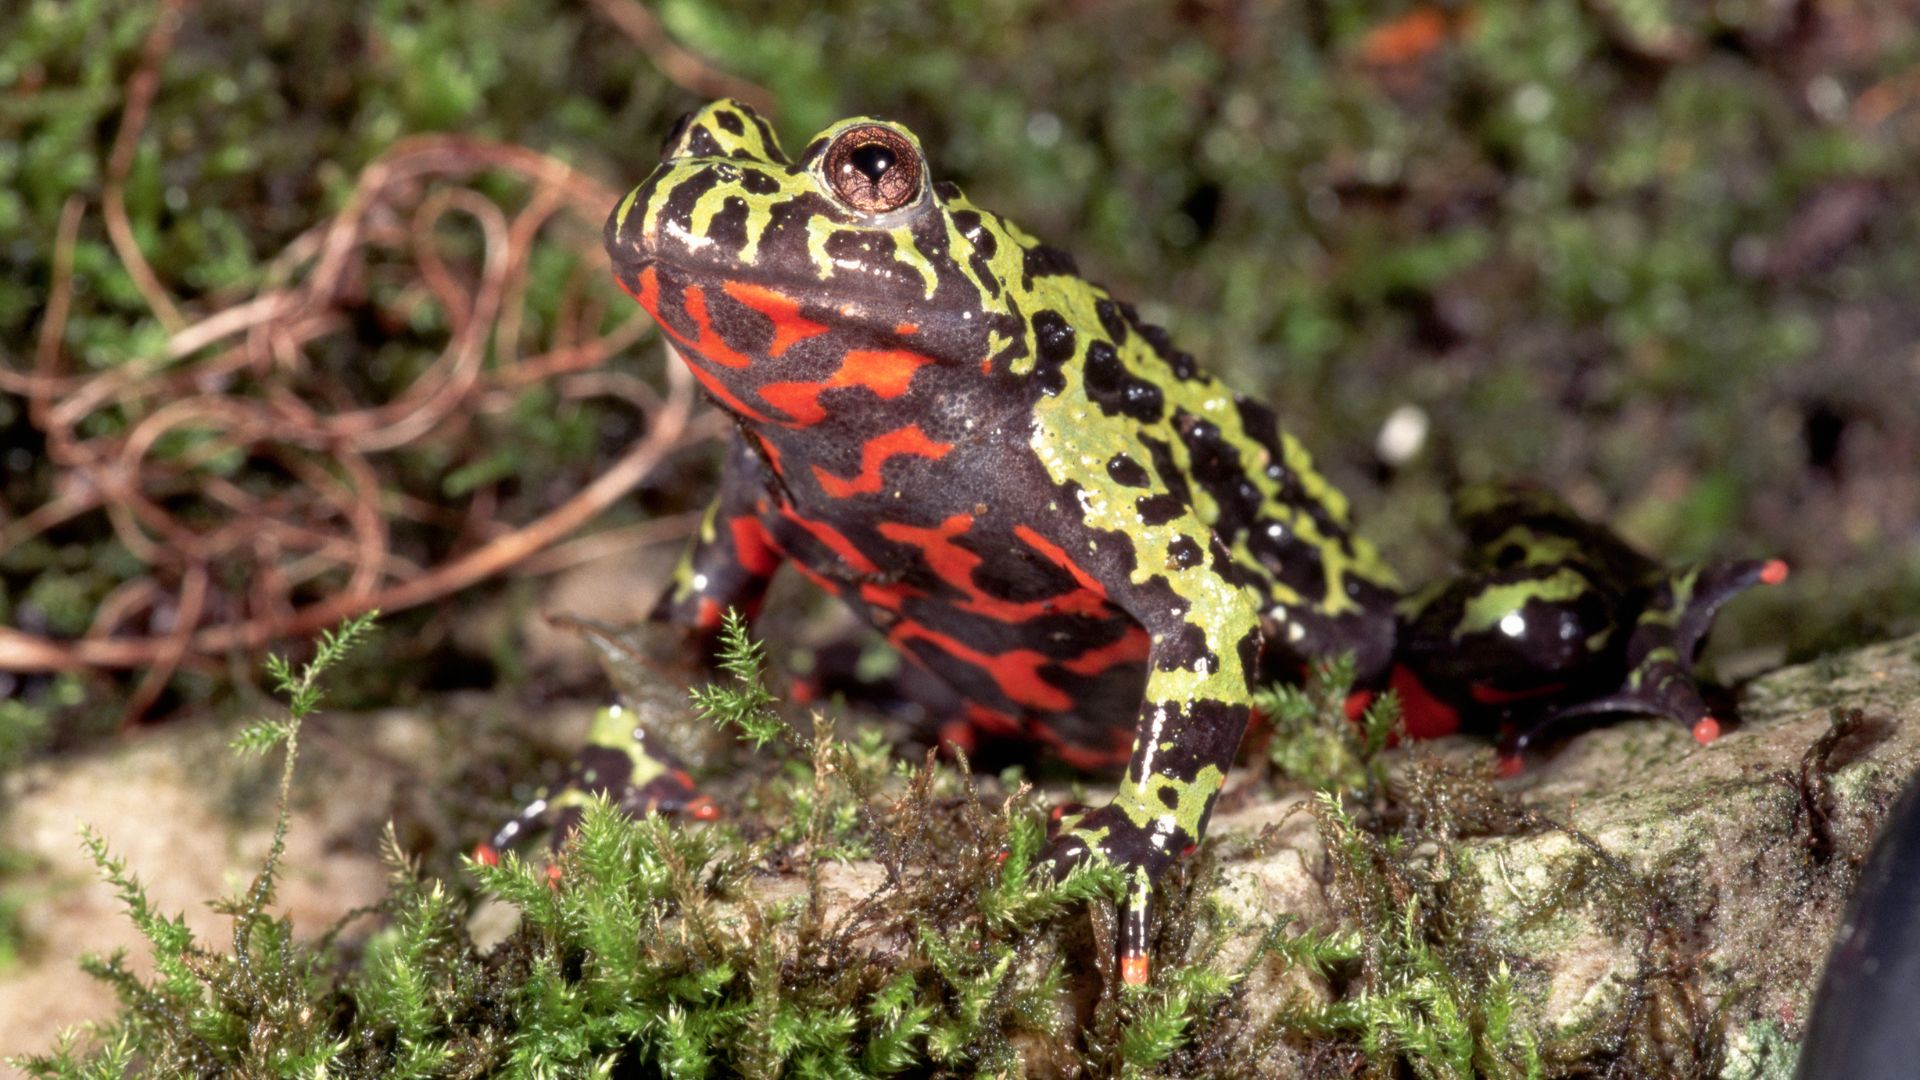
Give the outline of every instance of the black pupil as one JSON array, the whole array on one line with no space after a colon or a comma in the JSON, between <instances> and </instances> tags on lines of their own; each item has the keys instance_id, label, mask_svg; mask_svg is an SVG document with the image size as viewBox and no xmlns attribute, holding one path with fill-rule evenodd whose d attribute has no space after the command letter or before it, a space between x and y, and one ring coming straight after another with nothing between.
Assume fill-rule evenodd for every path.
<instances>
[{"instance_id":1,"label":"black pupil","mask_svg":"<svg viewBox=\"0 0 1920 1080\"><path fill-rule=\"evenodd\" d=\"M896 161L894 153L886 146L876 143L870 143L857 148L847 157L848 163L867 177L870 182L878 183L881 177L893 167Z\"/></svg>"}]
</instances>

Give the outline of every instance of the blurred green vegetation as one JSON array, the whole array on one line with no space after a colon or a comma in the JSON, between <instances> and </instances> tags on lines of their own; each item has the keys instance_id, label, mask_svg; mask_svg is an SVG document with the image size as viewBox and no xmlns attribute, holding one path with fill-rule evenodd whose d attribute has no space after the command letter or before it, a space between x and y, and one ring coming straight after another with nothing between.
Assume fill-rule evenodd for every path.
<instances>
[{"instance_id":1,"label":"blurred green vegetation","mask_svg":"<svg viewBox=\"0 0 1920 1080\"><path fill-rule=\"evenodd\" d=\"M1441 571L1452 542L1443 495L1453 480L1533 474L1669 557L1780 552L1796 563L1796 583L1730 613L1730 644L1782 643L1795 655L1912 626L1920 606L1920 314L1909 301L1920 281L1919 23L1910 4L1519 0L1431 6L1384 0L1059 4L1020 0L904 4L663 1L651 9L678 44L772 95L777 126L792 145L836 117L865 111L906 121L926 142L936 173L1061 246L1239 385L1266 394L1359 503L1364 522L1413 581ZM210 0L187 7L126 186L131 225L160 280L192 311L235 300L264 279L266 260L341 203L359 169L407 133L455 131L526 143L622 188L644 176L673 117L700 102L588 3L541 0L303 4L277 0ZM109 0L24 0L0 10L0 280L0 359L25 366L47 301L56 223L70 194L90 200L74 254L75 307L61 343L71 371L154 362L166 338L105 237L97 209L124 90L158 6ZM589 416L558 414L533 391L469 457L414 462L414 471L453 498L510 473L529 492L576 484L619 448ZM10 624L65 636L84 628L101 598L134 570L97 521L0 553L0 611ZM51 499L57 480L18 399L0 393L0 497L15 516ZM1411 461L1380 462L1372 445L1382 420L1404 405L1428 414L1433 435ZM422 363L428 348L403 335L336 360L391 369ZM557 295L572 267L562 258L534 268L534 297ZM622 363L652 372L651 346Z\"/></svg>"}]
</instances>

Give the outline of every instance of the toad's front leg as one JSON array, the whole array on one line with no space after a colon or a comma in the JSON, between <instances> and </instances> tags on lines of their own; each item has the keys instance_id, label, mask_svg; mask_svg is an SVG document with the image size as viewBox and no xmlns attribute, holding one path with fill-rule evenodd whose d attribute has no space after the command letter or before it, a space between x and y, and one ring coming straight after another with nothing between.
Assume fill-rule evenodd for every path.
<instances>
[{"instance_id":1,"label":"toad's front leg","mask_svg":"<svg viewBox=\"0 0 1920 1080\"><path fill-rule=\"evenodd\" d=\"M1198 845L1250 718L1253 683L1262 641L1255 596L1212 569L1230 556L1201 522L1189 516L1134 537L1135 561L1123 582L1109 586L1109 594L1150 633L1148 674L1126 774L1110 804L1065 820L1048 853L1058 867L1094 860L1116 863L1128 872L1128 894L1121 913L1120 956L1123 979L1134 986L1147 982L1150 968L1147 949L1155 888L1176 859Z\"/></svg>"}]
</instances>

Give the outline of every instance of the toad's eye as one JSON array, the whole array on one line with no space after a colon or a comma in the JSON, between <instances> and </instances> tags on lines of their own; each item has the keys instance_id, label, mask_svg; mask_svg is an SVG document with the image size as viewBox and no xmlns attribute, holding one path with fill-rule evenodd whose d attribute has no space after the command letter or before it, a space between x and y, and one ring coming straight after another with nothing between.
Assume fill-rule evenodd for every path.
<instances>
[{"instance_id":1,"label":"toad's eye","mask_svg":"<svg viewBox=\"0 0 1920 1080\"><path fill-rule=\"evenodd\" d=\"M915 200L921 193L923 168L918 152L909 140L893 129L877 125L865 125L842 132L825 151L824 173L838 198L852 209L865 213L883 213L896 210Z\"/></svg>"}]
</instances>

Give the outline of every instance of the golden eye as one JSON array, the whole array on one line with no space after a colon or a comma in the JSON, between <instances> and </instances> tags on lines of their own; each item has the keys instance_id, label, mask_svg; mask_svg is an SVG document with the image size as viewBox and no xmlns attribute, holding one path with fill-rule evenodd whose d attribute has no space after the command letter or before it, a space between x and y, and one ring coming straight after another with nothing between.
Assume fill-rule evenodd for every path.
<instances>
[{"instance_id":1,"label":"golden eye","mask_svg":"<svg viewBox=\"0 0 1920 1080\"><path fill-rule=\"evenodd\" d=\"M878 125L865 125L842 132L825 151L824 172L836 195L851 208L864 213L883 213L896 210L915 200L920 194L923 169L918 153L911 142L893 129Z\"/></svg>"}]
</instances>

